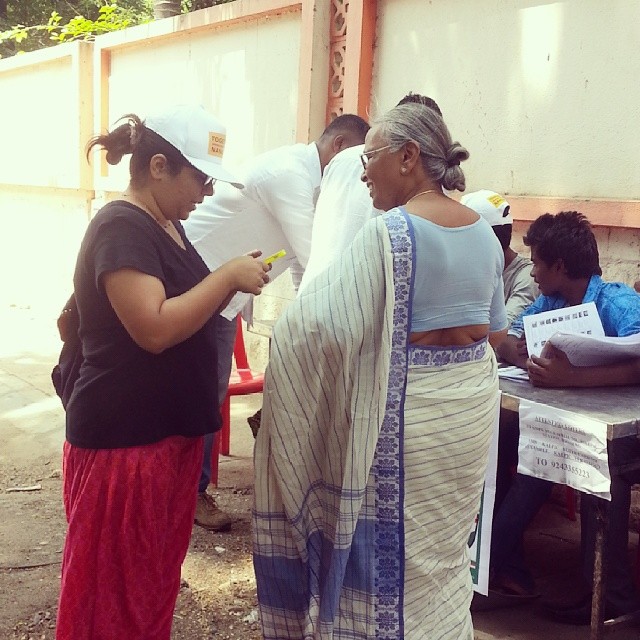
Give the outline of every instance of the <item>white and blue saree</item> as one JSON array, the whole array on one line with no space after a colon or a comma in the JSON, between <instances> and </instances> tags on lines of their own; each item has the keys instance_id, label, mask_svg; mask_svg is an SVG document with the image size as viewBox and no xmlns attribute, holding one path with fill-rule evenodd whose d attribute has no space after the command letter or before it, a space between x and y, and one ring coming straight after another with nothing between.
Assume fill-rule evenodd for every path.
<instances>
[{"instance_id":1,"label":"white and blue saree","mask_svg":"<svg viewBox=\"0 0 640 640\"><path fill-rule=\"evenodd\" d=\"M409 346L414 250L411 222L403 211L395 210L367 223L340 261L313 280L275 326L265 386L262 420L255 451L254 562L263 635L266 640L287 639L443 638L457 640L473 638L469 606L472 594L466 543L479 505L498 396L497 373L492 350L484 342L462 348L430 348Z\"/></svg>"}]
</instances>

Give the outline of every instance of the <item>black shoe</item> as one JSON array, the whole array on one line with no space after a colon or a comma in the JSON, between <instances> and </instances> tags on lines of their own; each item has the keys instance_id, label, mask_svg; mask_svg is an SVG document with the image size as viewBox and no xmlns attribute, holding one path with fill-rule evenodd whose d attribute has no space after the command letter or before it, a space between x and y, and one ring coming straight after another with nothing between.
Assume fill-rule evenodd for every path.
<instances>
[{"instance_id":1,"label":"black shoe","mask_svg":"<svg viewBox=\"0 0 640 640\"><path fill-rule=\"evenodd\" d=\"M564 602L542 602L542 609L551 616L555 615L555 613L591 605L592 599L591 593L587 593L577 600L572 600Z\"/></svg>"},{"instance_id":2,"label":"black shoe","mask_svg":"<svg viewBox=\"0 0 640 640\"><path fill-rule=\"evenodd\" d=\"M246 419L251 429L254 439L256 438L260 427L261 419L261 408L253 415Z\"/></svg>"},{"instance_id":3,"label":"black shoe","mask_svg":"<svg viewBox=\"0 0 640 640\"><path fill-rule=\"evenodd\" d=\"M549 617L553 620L560 623L579 626L583 626L590 625L591 621L591 603L590 603L570 608L563 608L559 609L549 608L546 611Z\"/></svg>"}]
</instances>

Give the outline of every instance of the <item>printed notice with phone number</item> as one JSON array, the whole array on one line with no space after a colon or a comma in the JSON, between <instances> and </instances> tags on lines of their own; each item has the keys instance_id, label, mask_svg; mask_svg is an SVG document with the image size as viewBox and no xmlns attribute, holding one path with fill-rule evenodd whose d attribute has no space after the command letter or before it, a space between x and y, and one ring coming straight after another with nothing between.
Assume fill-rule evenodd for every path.
<instances>
[{"instance_id":1,"label":"printed notice with phone number","mask_svg":"<svg viewBox=\"0 0 640 640\"><path fill-rule=\"evenodd\" d=\"M610 501L610 479L607 449L607 425L603 422L529 401L521 400L519 409L520 429L518 472L570 486L580 491L592 494Z\"/></svg>"}]
</instances>

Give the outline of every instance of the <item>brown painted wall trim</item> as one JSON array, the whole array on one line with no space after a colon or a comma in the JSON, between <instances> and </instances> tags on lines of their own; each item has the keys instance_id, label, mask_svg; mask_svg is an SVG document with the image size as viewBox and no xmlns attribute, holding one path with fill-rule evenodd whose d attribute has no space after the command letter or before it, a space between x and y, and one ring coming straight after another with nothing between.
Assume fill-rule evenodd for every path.
<instances>
[{"instance_id":1,"label":"brown painted wall trim","mask_svg":"<svg viewBox=\"0 0 640 640\"><path fill-rule=\"evenodd\" d=\"M532 221L544 213L556 213L560 211L576 210L586 215L592 224L597 227L609 227L635 229L640 229L640 201L636 200L575 199L543 197L519 196L505 195L511 206L511 211L515 220L524 221Z\"/></svg>"}]
</instances>

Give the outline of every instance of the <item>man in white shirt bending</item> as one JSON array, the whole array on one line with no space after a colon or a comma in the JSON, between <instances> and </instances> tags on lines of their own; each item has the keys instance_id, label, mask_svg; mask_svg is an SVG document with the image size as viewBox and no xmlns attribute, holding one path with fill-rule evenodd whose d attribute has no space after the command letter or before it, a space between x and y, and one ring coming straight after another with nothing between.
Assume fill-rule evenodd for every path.
<instances>
[{"instance_id":1,"label":"man in white shirt bending","mask_svg":"<svg viewBox=\"0 0 640 640\"><path fill-rule=\"evenodd\" d=\"M214 195L206 199L183 224L188 237L211 271L233 257L258 248L265 257L284 249L288 255L274 262L270 276L272 280L290 267L294 288L298 288L310 254L313 219L323 171L337 153L351 146L363 144L369 125L361 117L348 114L333 119L316 142L285 146L261 154L251 161L241 180L246 188L239 190L224 183L216 184ZM218 319L218 371L220 404L225 398L231 369L236 326L235 318L252 296L237 293ZM206 491L211 475L211 453L213 435L205 438L205 454L199 487L195 523L212 531L229 530L232 520L218 509L213 499Z\"/></svg>"},{"instance_id":2,"label":"man in white shirt bending","mask_svg":"<svg viewBox=\"0 0 640 640\"><path fill-rule=\"evenodd\" d=\"M361 144L340 152L330 161L323 174L314 218L310 257L300 284L299 291L344 253L358 232L368 220L383 212L374 208L368 189L361 179L363 167L360 157L365 146ZM437 103L431 98L410 92L399 101L398 105L409 103L419 103L432 109L442 115Z\"/></svg>"}]
</instances>

